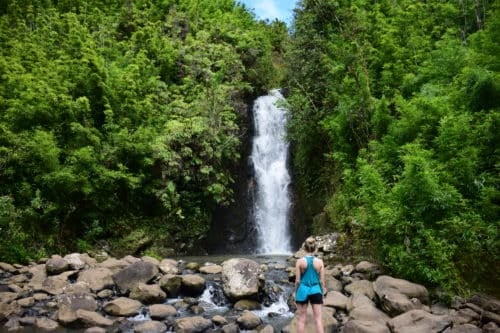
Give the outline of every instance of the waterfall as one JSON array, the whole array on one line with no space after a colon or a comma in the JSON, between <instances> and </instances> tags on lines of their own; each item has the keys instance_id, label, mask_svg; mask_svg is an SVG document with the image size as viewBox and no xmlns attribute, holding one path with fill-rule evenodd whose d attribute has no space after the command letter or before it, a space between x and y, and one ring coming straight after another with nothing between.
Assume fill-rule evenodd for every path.
<instances>
[{"instance_id":1,"label":"waterfall","mask_svg":"<svg viewBox=\"0 0 500 333\"><path fill-rule=\"evenodd\" d=\"M278 90L272 90L269 95L259 97L253 105L255 133L253 141L251 157L255 173L256 185L256 197L254 205L254 220L258 235L258 253L275 254L287 254L291 252L288 218L290 203L289 187L290 177L287 167L288 144L285 140L287 117L287 110L275 104L284 98Z\"/></svg>"}]
</instances>

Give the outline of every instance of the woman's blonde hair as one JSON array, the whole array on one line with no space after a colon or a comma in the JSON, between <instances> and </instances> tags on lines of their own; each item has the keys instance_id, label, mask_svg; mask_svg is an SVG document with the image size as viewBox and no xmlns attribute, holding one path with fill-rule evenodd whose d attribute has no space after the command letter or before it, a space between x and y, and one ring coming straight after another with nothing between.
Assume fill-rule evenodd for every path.
<instances>
[{"instance_id":1,"label":"woman's blonde hair","mask_svg":"<svg viewBox=\"0 0 500 333\"><path fill-rule=\"evenodd\" d=\"M305 241L304 243L304 247L306 251L311 253L316 251L316 242L315 238L312 237L308 237Z\"/></svg>"}]
</instances>

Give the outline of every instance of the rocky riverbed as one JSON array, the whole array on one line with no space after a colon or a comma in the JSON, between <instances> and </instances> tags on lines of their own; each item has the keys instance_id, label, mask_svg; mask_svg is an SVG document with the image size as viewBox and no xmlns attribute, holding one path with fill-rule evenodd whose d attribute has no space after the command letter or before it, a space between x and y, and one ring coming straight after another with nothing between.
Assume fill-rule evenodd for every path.
<instances>
[{"instance_id":1,"label":"rocky riverbed","mask_svg":"<svg viewBox=\"0 0 500 333\"><path fill-rule=\"evenodd\" d=\"M154 258L127 256L119 259L107 256L92 257L87 254L74 253L64 256L55 256L27 265L0 264L0 331L33 332L44 331L67 332L245 332L296 332L293 300L294 262L303 254L300 249L295 255L286 258L252 257L225 258L208 261L209 257L191 261L169 258L158 260ZM500 302L492 297L478 294L467 300L456 298L450 307L431 303L428 290L421 285L384 275L376 264L363 261L351 264L331 264L327 266L326 275L328 292L323 309L324 332L363 333L420 333L438 332L453 333L500 332ZM334 235L318 237L321 255L327 257L333 251ZM315 332L310 318L305 332Z\"/></svg>"}]
</instances>

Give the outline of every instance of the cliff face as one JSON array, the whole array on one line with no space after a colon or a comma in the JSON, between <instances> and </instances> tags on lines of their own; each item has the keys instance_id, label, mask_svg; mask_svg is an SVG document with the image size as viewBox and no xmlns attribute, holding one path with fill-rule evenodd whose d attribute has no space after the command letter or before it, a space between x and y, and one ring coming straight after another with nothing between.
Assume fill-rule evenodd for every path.
<instances>
[{"instance_id":1,"label":"cliff face","mask_svg":"<svg viewBox=\"0 0 500 333\"><path fill-rule=\"evenodd\" d=\"M244 105L239 108L240 122L240 134L241 142L239 163L235 165L232 171L234 200L229 206L220 206L215 209L210 230L204 243L204 247L208 253L212 254L235 253L253 253L255 249L257 240L252 220L252 211L253 207L255 186L254 187L253 167L249 158L252 147L252 140L254 132L253 121L253 114L252 110L254 97L247 97Z\"/></svg>"}]
</instances>

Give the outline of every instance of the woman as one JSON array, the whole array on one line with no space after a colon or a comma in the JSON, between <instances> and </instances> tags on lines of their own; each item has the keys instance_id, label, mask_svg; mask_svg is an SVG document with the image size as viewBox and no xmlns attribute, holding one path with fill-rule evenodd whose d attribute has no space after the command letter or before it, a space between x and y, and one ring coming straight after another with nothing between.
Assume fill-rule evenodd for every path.
<instances>
[{"instance_id":1,"label":"woman","mask_svg":"<svg viewBox=\"0 0 500 333\"><path fill-rule=\"evenodd\" d=\"M323 291L325 291L324 264L322 260L314 256L316 249L316 243L314 237L310 237L305 240L304 247L307 253L305 257L296 261L295 299L297 307L298 316L297 333L304 333L308 302L311 303L315 322L316 333L324 333L322 322Z\"/></svg>"}]
</instances>

